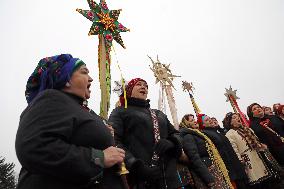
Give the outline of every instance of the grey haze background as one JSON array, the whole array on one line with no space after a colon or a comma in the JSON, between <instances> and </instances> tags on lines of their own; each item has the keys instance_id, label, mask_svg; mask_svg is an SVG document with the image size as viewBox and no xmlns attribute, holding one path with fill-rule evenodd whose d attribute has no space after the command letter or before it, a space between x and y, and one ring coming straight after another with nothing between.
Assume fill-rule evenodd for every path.
<instances>
[{"instance_id":1,"label":"grey haze background","mask_svg":"<svg viewBox=\"0 0 284 189\"><path fill-rule=\"evenodd\" d=\"M227 112L232 110L224 95L225 89L232 85L233 89L238 89L239 105L243 111L251 102L258 102L264 105L271 105L276 102L283 103L284 91L283 87L284 35L284 1L280 0L200 0L196 1L190 0L145 0L141 1L133 0L108 0L109 9L123 9L119 21L132 30L128 33L122 33L122 37L127 47L126 51L115 43L116 55L112 60L112 80L120 80L120 74L117 67L117 59L123 71L124 76L128 79L139 76L147 80L150 88L149 95L153 107L157 107L158 93L158 86L149 67L150 62L146 54L154 57L158 54L162 63L171 63L172 72L183 77L173 81L177 91L174 91L178 112L179 120L185 113L193 112L188 95L181 88L181 80L193 81L196 89L195 98L202 111L221 120ZM7 161L16 163L16 169L19 173L20 166L17 160L14 148L14 143L20 114L26 106L24 92L27 79L34 69L39 60L44 57L62 53L70 53L86 62L94 79L92 87L91 107L98 113L100 99L97 63L97 37L89 37L87 34L92 23L75 11L76 8L89 9L86 0L51 0L47 1L37 0L0 0L0 21L1 25L0 34L1 70L1 106L0 155L6 157ZM115 93L112 97L112 109L117 99Z\"/></svg>"}]
</instances>

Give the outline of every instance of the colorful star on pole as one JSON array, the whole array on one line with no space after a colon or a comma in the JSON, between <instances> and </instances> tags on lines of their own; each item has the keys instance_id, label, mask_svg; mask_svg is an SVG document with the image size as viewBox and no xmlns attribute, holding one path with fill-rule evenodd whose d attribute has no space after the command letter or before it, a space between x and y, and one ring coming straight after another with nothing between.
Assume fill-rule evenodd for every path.
<instances>
[{"instance_id":1,"label":"colorful star on pole","mask_svg":"<svg viewBox=\"0 0 284 189\"><path fill-rule=\"evenodd\" d=\"M113 39L118 43L124 48L125 48L123 41L120 35L120 31L121 32L131 31L128 29L120 23L119 24L118 19L121 9L117 10L109 10L107 4L103 1L101 0L100 4L98 4L92 0L87 0L90 8L92 10L88 10L76 9L78 12L88 19L93 22L89 32L89 35L103 35L106 45L109 51L112 44Z\"/></svg>"}]
</instances>

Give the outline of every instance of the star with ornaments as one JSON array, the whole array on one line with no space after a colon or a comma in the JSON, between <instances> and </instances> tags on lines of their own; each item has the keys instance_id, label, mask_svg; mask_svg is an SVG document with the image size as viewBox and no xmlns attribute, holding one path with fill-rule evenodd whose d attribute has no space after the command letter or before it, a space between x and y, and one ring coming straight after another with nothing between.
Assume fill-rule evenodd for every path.
<instances>
[{"instance_id":1,"label":"star with ornaments","mask_svg":"<svg viewBox=\"0 0 284 189\"><path fill-rule=\"evenodd\" d=\"M77 11L92 22L92 25L89 31L89 35L103 35L106 45L109 51L112 45L112 41L114 40L124 48L125 48L125 46L121 37L120 32L122 32L131 31L128 29L120 23L118 22L118 18L121 11L121 9L117 10L109 10L107 5L105 1L101 0L99 4L92 0L87 0L90 8L90 10L75 9L77 10Z\"/></svg>"}]
</instances>

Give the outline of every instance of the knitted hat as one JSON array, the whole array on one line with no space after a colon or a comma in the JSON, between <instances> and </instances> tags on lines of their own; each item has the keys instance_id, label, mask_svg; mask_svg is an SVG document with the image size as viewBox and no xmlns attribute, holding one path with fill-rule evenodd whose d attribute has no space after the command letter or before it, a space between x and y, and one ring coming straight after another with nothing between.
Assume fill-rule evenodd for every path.
<instances>
[{"instance_id":1,"label":"knitted hat","mask_svg":"<svg viewBox=\"0 0 284 189\"><path fill-rule=\"evenodd\" d=\"M197 119L197 123L199 124L199 128L202 129L206 128L205 127L204 124L204 120L206 116L205 114L198 114Z\"/></svg>"},{"instance_id":2,"label":"knitted hat","mask_svg":"<svg viewBox=\"0 0 284 189\"><path fill-rule=\"evenodd\" d=\"M25 94L27 102L29 103L36 97L38 93L47 89L56 89L60 90L60 89L64 88L65 84L70 80L73 72L80 67L85 64L83 61L77 58L73 58L71 54L63 54L41 59L38 64L31 76L29 78L27 82Z\"/></svg>"}]
</instances>

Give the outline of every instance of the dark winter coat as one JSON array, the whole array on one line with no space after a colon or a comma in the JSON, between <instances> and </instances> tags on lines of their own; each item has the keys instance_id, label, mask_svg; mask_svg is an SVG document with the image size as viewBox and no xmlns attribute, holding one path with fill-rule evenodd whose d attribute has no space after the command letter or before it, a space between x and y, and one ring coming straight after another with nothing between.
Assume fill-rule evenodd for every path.
<instances>
[{"instance_id":1,"label":"dark winter coat","mask_svg":"<svg viewBox=\"0 0 284 189\"><path fill-rule=\"evenodd\" d=\"M137 188L150 188L140 183L145 183L139 177L139 173L132 172L132 166L138 160L142 160L149 167L152 163L152 158L155 145L152 119L149 108L150 108L149 100L145 100L130 98L127 100L128 106L127 108L122 107L118 107L113 110L109 118L109 121L113 126L115 130L115 139L117 145L124 148L126 152L125 164L130 171L129 177ZM156 183L153 185L159 185L161 189L165 187L164 180L169 189L177 188L181 184L178 180L176 165L177 158L180 156L182 148L179 133L169 121L166 115L160 111L154 110L157 116L161 139L167 139L171 141L175 144L175 151L171 154L166 154L162 157L160 157L159 167L163 169L161 179L158 184Z\"/></svg>"},{"instance_id":2,"label":"dark winter coat","mask_svg":"<svg viewBox=\"0 0 284 189\"><path fill-rule=\"evenodd\" d=\"M270 120L275 130L280 136L284 137L284 120L278 116L276 115L270 115L272 116L268 116L268 117Z\"/></svg>"},{"instance_id":3,"label":"dark winter coat","mask_svg":"<svg viewBox=\"0 0 284 189\"><path fill-rule=\"evenodd\" d=\"M113 145L114 141L110 132L106 127L99 116L84 109L82 105L83 100L76 96L56 90L51 89L43 92L36 97L24 111L21 116L18 130L16 138L16 151L18 159L22 166L19 181L18 189L83 189L104 188L121 189L121 181L117 173L117 168L103 169L103 163L104 155L102 150Z\"/></svg>"},{"instance_id":4,"label":"dark winter coat","mask_svg":"<svg viewBox=\"0 0 284 189\"><path fill-rule=\"evenodd\" d=\"M212 128L206 127L203 131L203 133L207 135L209 137L216 147L220 155L224 162L229 173L230 179L235 181L238 185L241 185L237 188L247 188L245 187L241 187L247 182L247 178L244 167L239 160L233 148L232 147L230 142L226 136L217 129L216 128Z\"/></svg>"},{"instance_id":5,"label":"dark winter coat","mask_svg":"<svg viewBox=\"0 0 284 189\"><path fill-rule=\"evenodd\" d=\"M183 128L179 130L183 139L183 148L185 153L189 159L190 163L190 165L189 169L193 168L191 169L207 184L214 182L214 176L209 172L208 167L212 166L212 161L211 161L208 153L207 150L205 139L193 130L185 128Z\"/></svg>"},{"instance_id":6,"label":"dark winter coat","mask_svg":"<svg viewBox=\"0 0 284 189\"><path fill-rule=\"evenodd\" d=\"M275 159L283 166L284 166L284 144L281 140L280 137L275 134L262 126L260 123L265 120L271 118L268 116L263 117L265 118L253 118L251 121L250 125L253 130L259 139L261 143L263 143L267 145L269 150ZM268 126L269 127L273 130L276 131L274 124L273 126L273 121L270 120L270 122Z\"/></svg>"}]
</instances>

